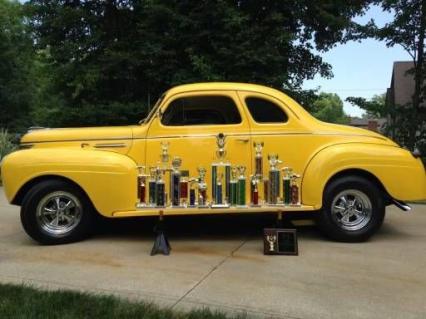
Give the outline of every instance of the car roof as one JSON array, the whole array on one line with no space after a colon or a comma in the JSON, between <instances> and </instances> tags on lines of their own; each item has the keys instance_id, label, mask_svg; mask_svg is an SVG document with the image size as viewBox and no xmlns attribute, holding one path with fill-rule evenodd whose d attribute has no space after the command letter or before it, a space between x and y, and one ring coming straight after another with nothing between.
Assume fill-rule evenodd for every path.
<instances>
[{"instance_id":1,"label":"car roof","mask_svg":"<svg viewBox=\"0 0 426 319\"><path fill-rule=\"evenodd\" d=\"M255 84L246 83L230 82L204 82L200 83L186 84L174 87L167 91L167 95L172 95L184 92L193 91L219 90L226 90L249 91L253 91L272 95L283 94L282 92L272 88L266 86Z\"/></svg>"}]
</instances>

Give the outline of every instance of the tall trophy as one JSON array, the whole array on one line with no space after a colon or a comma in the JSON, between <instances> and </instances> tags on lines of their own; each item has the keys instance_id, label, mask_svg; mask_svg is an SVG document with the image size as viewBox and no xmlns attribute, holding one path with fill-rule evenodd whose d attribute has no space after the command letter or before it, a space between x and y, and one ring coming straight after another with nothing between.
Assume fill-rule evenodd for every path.
<instances>
[{"instance_id":1,"label":"tall trophy","mask_svg":"<svg viewBox=\"0 0 426 319\"><path fill-rule=\"evenodd\" d=\"M229 201L232 206L236 206L237 204L237 197L238 171L237 166L232 166L231 171L230 189L229 194Z\"/></svg>"},{"instance_id":2,"label":"tall trophy","mask_svg":"<svg viewBox=\"0 0 426 319\"><path fill-rule=\"evenodd\" d=\"M157 168L156 173L157 177L156 184L156 206L159 207L164 207L167 205L166 204L165 183L163 178L165 170L158 167Z\"/></svg>"},{"instance_id":3,"label":"tall trophy","mask_svg":"<svg viewBox=\"0 0 426 319\"><path fill-rule=\"evenodd\" d=\"M290 190L291 196L291 205L300 205L300 199L298 182L297 181L300 177L300 175L296 174L292 174L291 177L291 192Z\"/></svg>"},{"instance_id":4,"label":"tall trophy","mask_svg":"<svg viewBox=\"0 0 426 319\"><path fill-rule=\"evenodd\" d=\"M138 200L137 207L143 207L147 206L146 197L146 179L148 175L145 174L145 166L137 166L138 171L137 182L137 188Z\"/></svg>"},{"instance_id":5,"label":"tall trophy","mask_svg":"<svg viewBox=\"0 0 426 319\"><path fill-rule=\"evenodd\" d=\"M180 157L174 157L172 160L172 169L170 173L170 194L172 207L180 207L180 187L181 175L180 168L182 161Z\"/></svg>"},{"instance_id":6,"label":"tall trophy","mask_svg":"<svg viewBox=\"0 0 426 319\"><path fill-rule=\"evenodd\" d=\"M280 194L280 172L278 168L278 164L282 163L282 161L278 159L278 155L276 154L272 154L268 156L269 164L270 164L269 177L269 203L272 205L277 205L278 203L279 198Z\"/></svg>"},{"instance_id":7,"label":"tall trophy","mask_svg":"<svg viewBox=\"0 0 426 319\"><path fill-rule=\"evenodd\" d=\"M283 201L284 205L289 205L291 202L291 183L292 169L288 167L285 167L281 170L283 170Z\"/></svg>"},{"instance_id":8,"label":"tall trophy","mask_svg":"<svg viewBox=\"0 0 426 319\"><path fill-rule=\"evenodd\" d=\"M205 182L205 178L206 170L204 167L201 167L197 168L199 176L198 181L198 207L200 208L204 208L208 207L207 198L207 183Z\"/></svg>"},{"instance_id":9,"label":"tall trophy","mask_svg":"<svg viewBox=\"0 0 426 319\"><path fill-rule=\"evenodd\" d=\"M250 180L250 186L251 202L251 206L254 207L258 207L259 205L259 177L256 175L251 175Z\"/></svg>"},{"instance_id":10,"label":"tall trophy","mask_svg":"<svg viewBox=\"0 0 426 319\"><path fill-rule=\"evenodd\" d=\"M185 170L181 171L181 176L179 190L180 188L180 205L183 207L187 207L188 205L189 182L189 172L188 170Z\"/></svg>"},{"instance_id":11,"label":"tall trophy","mask_svg":"<svg viewBox=\"0 0 426 319\"><path fill-rule=\"evenodd\" d=\"M217 135L216 140L217 147L216 156L219 161L212 163L212 174L211 178L212 186L212 208L218 208L229 207L230 177L231 179L231 166L229 162L225 161L226 152L225 149L226 139L225 134L221 133Z\"/></svg>"},{"instance_id":12,"label":"tall trophy","mask_svg":"<svg viewBox=\"0 0 426 319\"><path fill-rule=\"evenodd\" d=\"M254 142L255 152L255 174L260 180L263 176L263 158L262 151L264 144L263 142Z\"/></svg>"},{"instance_id":13,"label":"tall trophy","mask_svg":"<svg viewBox=\"0 0 426 319\"><path fill-rule=\"evenodd\" d=\"M238 166L238 172L239 174L237 184L237 206L242 207L246 207L246 180L245 173L246 167L244 166Z\"/></svg>"},{"instance_id":14,"label":"tall trophy","mask_svg":"<svg viewBox=\"0 0 426 319\"><path fill-rule=\"evenodd\" d=\"M189 207L196 207L196 190L198 183L198 179L196 178L193 178L189 179L190 188L189 191Z\"/></svg>"},{"instance_id":15,"label":"tall trophy","mask_svg":"<svg viewBox=\"0 0 426 319\"><path fill-rule=\"evenodd\" d=\"M156 205L156 185L157 175L157 171L156 167L150 167L150 172L148 185L149 187L149 206L153 207L154 206Z\"/></svg>"}]
</instances>

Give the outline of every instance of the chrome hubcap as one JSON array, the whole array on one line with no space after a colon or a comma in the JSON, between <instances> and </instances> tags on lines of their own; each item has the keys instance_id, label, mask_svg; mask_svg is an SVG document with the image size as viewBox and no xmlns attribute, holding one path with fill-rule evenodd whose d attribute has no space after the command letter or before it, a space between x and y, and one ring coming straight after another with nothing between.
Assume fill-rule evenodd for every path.
<instances>
[{"instance_id":1,"label":"chrome hubcap","mask_svg":"<svg viewBox=\"0 0 426 319\"><path fill-rule=\"evenodd\" d=\"M82 206L79 200L73 195L67 192L58 191L49 194L42 198L37 207L36 213L37 221L41 228L52 236L59 237L69 232L79 224L82 216Z\"/></svg>"},{"instance_id":2,"label":"chrome hubcap","mask_svg":"<svg viewBox=\"0 0 426 319\"><path fill-rule=\"evenodd\" d=\"M334 221L343 229L353 231L360 230L368 224L372 216L372 205L368 195L358 190L350 189L340 192L334 199L331 208L331 214Z\"/></svg>"}]
</instances>

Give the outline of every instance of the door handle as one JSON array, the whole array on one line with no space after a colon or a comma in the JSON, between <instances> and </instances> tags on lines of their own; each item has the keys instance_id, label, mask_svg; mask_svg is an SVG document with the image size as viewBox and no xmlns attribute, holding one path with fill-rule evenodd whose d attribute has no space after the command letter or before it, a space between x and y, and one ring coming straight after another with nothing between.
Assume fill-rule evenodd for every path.
<instances>
[{"instance_id":1,"label":"door handle","mask_svg":"<svg viewBox=\"0 0 426 319\"><path fill-rule=\"evenodd\" d=\"M247 143L249 142L249 138L238 138L237 140L238 142Z\"/></svg>"}]
</instances>

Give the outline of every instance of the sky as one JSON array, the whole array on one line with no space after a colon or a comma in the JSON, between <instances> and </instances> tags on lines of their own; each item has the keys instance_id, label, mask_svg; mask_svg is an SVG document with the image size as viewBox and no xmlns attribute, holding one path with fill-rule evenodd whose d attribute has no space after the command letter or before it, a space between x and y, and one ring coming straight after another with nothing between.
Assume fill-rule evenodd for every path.
<instances>
[{"instance_id":1,"label":"sky","mask_svg":"<svg viewBox=\"0 0 426 319\"><path fill-rule=\"evenodd\" d=\"M343 101L349 96L357 96L371 99L372 95L385 93L387 88L390 86L392 69L394 61L403 61L410 60L409 55L401 47L397 46L387 48L384 42L371 39L366 39L360 43L352 41L343 45L339 45L325 53L320 54L325 62L328 62L332 67L334 77L331 79L327 79L317 76L312 80L304 81L303 89L314 89L319 87L321 92L337 93ZM357 22L364 23L373 18L378 25L382 25L391 20L392 16L390 13L382 12L380 8L376 7L371 7L364 16L356 19ZM363 111L347 102L344 102L344 109L346 113L352 116L361 116Z\"/></svg>"}]
</instances>

